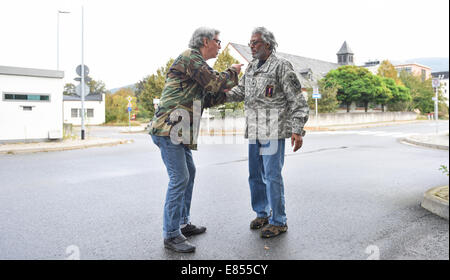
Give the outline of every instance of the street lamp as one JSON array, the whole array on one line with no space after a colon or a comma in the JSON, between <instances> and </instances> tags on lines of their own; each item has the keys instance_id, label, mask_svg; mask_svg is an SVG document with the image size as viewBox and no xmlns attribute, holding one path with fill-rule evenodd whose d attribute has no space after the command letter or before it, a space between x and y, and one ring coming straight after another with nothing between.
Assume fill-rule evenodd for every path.
<instances>
[{"instance_id":1,"label":"street lamp","mask_svg":"<svg viewBox=\"0 0 450 280\"><path fill-rule=\"evenodd\" d=\"M71 13L67 11L62 11L58 10L57 13L57 68L55 69L59 70L59 28L60 30L59 26L60 18L59 20L59 15L62 14L67 14Z\"/></svg>"}]
</instances>

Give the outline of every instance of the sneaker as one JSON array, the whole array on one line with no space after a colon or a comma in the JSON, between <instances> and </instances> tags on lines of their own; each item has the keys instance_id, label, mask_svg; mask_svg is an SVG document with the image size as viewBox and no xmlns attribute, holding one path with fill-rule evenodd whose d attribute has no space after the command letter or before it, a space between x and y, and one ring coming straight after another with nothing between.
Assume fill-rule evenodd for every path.
<instances>
[{"instance_id":1,"label":"sneaker","mask_svg":"<svg viewBox=\"0 0 450 280\"><path fill-rule=\"evenodd\" d=\"M261 231L261 237L264 238L269 238L277 236L281 234L282 233L286 232L288 228L287 224L283 226L277 226L269 224L268 223Z\"/></svg>"},{"instance_id":2,"label":"sneaker","mask_svg":"<svg viewBox=\"0 0 450 280\"><path fill-rule=\"evenodd\" d=\"M252 221L251 221L250 225L250 229L259 229L268 223L269 218L267 217L263 218L257 218Z\"/></svg>"},{"instance_id":3,"label":"sneaker","mask_svg":"<svg viewBox=\"0 0 450 280\"><path fill-rule=\"evenodd\" d=\"M196 248L194 245L188 242L186 237L182 235L172 238L168 239L164 239L164 247L181 253L187 253L194 252Z\"/></svg>"},{"instance_id":4,"label":"sneaker","mask_svg":"<svg viewBox=\"0 0 450 280\"><path fill-rule=\"evenodd\" d=\"M206 231L206 227L200 226L198 227L189 223L183 228L181 228L181 232L184 236L189 237L189 236L201 234L205 232Z\"/></svg>"}]
</instances>

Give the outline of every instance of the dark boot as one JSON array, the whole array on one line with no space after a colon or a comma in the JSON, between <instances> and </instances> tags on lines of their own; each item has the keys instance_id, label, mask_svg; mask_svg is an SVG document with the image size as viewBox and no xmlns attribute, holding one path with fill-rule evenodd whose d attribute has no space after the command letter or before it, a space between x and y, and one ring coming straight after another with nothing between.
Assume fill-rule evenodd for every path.
<instances>
[{"instance_id":1,"label":"dark boot","mask_svg":"<svg viewBox=\"0 0 450 280\"><path fill-rule=\"evenodd\" d=\"M194 245L188 242L186 237L182 235L172 238L168 239L164 239L164 247L181 253L187 253L194 252L196 248Z\"/></svg>"},{"instance_id":2,"label":"dark boot","mask_svg":"<svg viewBox=\"0 0 450 280\"><path fill-rule=\"evenodd\" d=\"M182 234L187 237L194 235L200 234L205 232L206 231L206 227L200 226L198 227L190 223L185 226L185 227L181 229Z\"/></svg>"}]
</instances>

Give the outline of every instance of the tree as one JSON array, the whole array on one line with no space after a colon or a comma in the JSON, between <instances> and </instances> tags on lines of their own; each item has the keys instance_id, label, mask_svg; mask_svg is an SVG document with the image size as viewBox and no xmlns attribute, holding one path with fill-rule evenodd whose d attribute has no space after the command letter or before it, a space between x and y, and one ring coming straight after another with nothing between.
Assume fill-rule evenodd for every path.
<instances>
[{"instance_id":1,"label":"tree","mask_svg":"<svg viewBox=\"0 0 450 280\"><path fill-rule=\"evenodd\" d=\"M105 94L107 91L104 82L100 80L98 81L92 79L86 84L89 86L89 90L90 94Z\"/></svg>"},{"instance_id":2,"label":"tree","mask_svg":"<svg viewBox=\"0 0 450 280\"><path fill-rule=\"evenodd\" d=\"M383 60L378 69L377 75L382 77L389 78L393 80L394 80L397 85L403 85L400 79L397 71L394 66L387 60Z\"/></svg>"},{"instance_id":3,"label":"tree","mask_svg":"<svg viewBox=\"0 0 450 280\"><path fill-rule=\"evenodd\" d=\"M105 84L101 80L97 81L93 79L90 80L90 81L86 83L88 85L89 89L89 94L103 94L107 92ZM75 85L71 83L66 83L64 87L63 95L76 95L76 85Z\"/></svg>"},{"instance_id":4,"label":"tree","mask_svg":"<svg viewBox=\"0 0 450 280\"><path fill-rule=\"evenodd\" d=\"M145 110L149 112L151 118L154 116L154 110L153 99L160 98L165 84L165 79L168 72L170 68L174 61L174 59L169 59L165 66L158 68L155 74L147 76L136 84L136 95L138 102Z\"/></svg>"},{"instance_id":5,"label":"tree","mask_svg":"<svg viewBox=\"0 0 450 280\"><path fill-rule=\"evenodd\" d=\"M64 87L63 95L75 95L76 93L76 86L74 84L70 83L66 83Z\"/></svg>"},{"instance_id":6,"label":"tree","mask_svg":"<svg viewBox=\"0 0 450 280\"><path fill-rule=\"evenodd\" d=\"M339 103L336 97L338 90L336 86L332 86L327 88L326 89L324 80L323 79L318 82L319 89L320 95L321 93L321 98L317 100L318 106L318 113L329 113L334 112L339 108ZM308 105L311 111L311 112L315 111L315 101L312 97L313 89L308 89Z\"/></svg>"},{"instance_id":7,"label":"tree","mask_svg":"<svg viewBox=\"0 0 450 280\"><path fill-rule=\"evenodd\" d=\"M393 93L393 91L397 91L398 90L394 80L389 78L384 78L379 76L373 75L373 80L375 93L374 100L377 104L381 104L382 106L382 112L386 111L385 110L385 106L389 100L391 100Z\"/></svg>"},{"instance_id":8,"label":"tree","mask_svg":"<svg viewBox=\"0 0 450 280\"><path fill-rule=\"evenodd\" d=\"M375 92L373 76L367 69L351 65L346 65L330 71L324 78L324 88L337 87L337 94L336 96L337 100L347 105L347 112L350 112L350 106L352 102L361 101L365 103L366 112L367 110L369 102L374 101L375 97Z\"/></svg>"},{"instance_id":9,"label":"tree","mask_svg":"<svg viewBox=\"0 0 450 280\"><path fill-rule=\"evenodd\" d=\"M434 102L432 99L434 96L434 91L431 83L431 79L423 81L420 76L415 76L403 70L400 74L400 78L402 82L410 91L412 102L410 103L409 110L418 109L423 113L429 113L434 111Z\"/></svg>"},{"instance_id":10,"label":"tree","mask_svg":"<svg viewBox=\"0 0 450 280\"><path fill-rule=\"evenodd\" d=\"M391 97L390 98L387 102L389 111L404 111L408 110L408 103L412 101L410 91L406 86L396 84L395 81L389 78L384 78L384 82L391 93Z\"/></svg>"},{"instance_id":11,"label":"tree","mask_svg":"<svg viewBox=\"0 0 450 280\"><path fill-rule=\"evenodd\" d=\"M222 72L229 68L233 64L240 64L240 62L232 56L230 54L228 49L223 50L218 56L216 61L213 66L213 69L219 72ZM223 113L222 115L223 115L225 110L230 109L234 111L237 110L243 110L244 108L244 102L234 102L232 103L227 103L223 105L219 105L218 109ZM243 74L242 71L239 75L239 78L241 78Z\"/></svg>"},{"instance_id":12,"label":"tree","mask_svg":"<svg viewBox=\"0 0 450 280\"><path fill-rule=\"evenodd\" d=\"M105 115L106 123L113 122L128 122L128 113L127 108L128 102L127 97L130 96L134 97L133 91L129 89L121 89L116 92L117 93L111 94L106 95L105 110ZM136 98L133 98L132 102L132 107L136 107Z\"/></svg>"}]
</instances>

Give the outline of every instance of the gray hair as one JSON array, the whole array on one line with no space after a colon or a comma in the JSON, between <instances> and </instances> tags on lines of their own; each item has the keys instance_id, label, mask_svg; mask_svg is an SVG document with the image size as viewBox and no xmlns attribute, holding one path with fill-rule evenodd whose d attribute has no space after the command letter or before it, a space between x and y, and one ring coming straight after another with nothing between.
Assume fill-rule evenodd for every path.
<instances>
[{"instance_id":1,"label":"gray hair","mask_svg":"<svg viewBox=\"0 0 450 280\"><path fill-rule=\"evenodd\" d=\"M269 50L274 51L276 50L276 48L278 45L272 32L267 29L264 27L258 27L253 30L252 35L256 34L260 34L262 40L270 45Z\"/></svg>"},{"instance_id":2,"label":"gray hair","mask_svg":"<svg viewBox=\"0 0 450 280\"><path fill-rule=\"evenodd\" d=\"M221 32L218 30L206 27L201 27L197 29L196 29L193 34L190 40L189 44L189 48L193 48L198 49L204 46L203 42L203 38L207 38L211 40L217 35Z\"/></svg>"}]
</instances>

